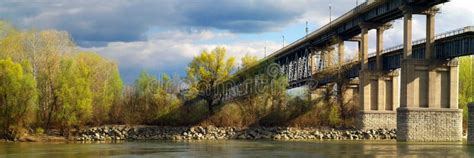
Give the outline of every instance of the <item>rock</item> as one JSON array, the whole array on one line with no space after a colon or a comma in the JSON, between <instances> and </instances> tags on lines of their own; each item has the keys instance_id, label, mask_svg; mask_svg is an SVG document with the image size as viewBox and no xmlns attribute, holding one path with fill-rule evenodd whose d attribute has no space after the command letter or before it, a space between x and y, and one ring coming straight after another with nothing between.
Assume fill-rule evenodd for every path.
<instances>
[{"instance_id":1,"label":"rock","mask_svg":"<svg viewBox=\"0 0 474 158\"><path fill-rule=\"evenodd\" d=\"M273 127L269 128L265 127L250 128L228 127L219 127L211 126L203 127L199 126L193 127L169 127L147 126L107 126L102 127L94 127L80 130L74 140L79 141L94 141L127 140L143 140L147 139L154 140L206 140L239 139L271 139L275 140L304 139L316 139L349 140L372 139L396 139L396 129L374 129L362 131L363 130L338 130L334 129L322 130L307 128L306 129Z\"/></svg>"}]
</instances>

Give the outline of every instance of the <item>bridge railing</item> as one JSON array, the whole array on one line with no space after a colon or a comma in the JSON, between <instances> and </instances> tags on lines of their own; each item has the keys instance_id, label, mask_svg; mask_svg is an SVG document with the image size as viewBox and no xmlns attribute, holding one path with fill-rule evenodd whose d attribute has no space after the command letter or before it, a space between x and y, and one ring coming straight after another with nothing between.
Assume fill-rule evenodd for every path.
<instances>
[{"instance_id":1,"label":"bridge railing","mask_svg":"<svg viewBox=\"0 0 474 158\"><path fill-rule=\"evenodd\" d=\"M363 7L367 6L367 2L365 2L361 4L347 12L341 16L332 21L318 29L307 35L298 39L290 44L272 53L268 56L260 60L262 60L263 61L285 50L285 48L292 47L297 44L303 41L309 36L311 36L320 33L328 28L334 23L336 23L340 21L348 16L352 14L358 13Z\"/></svg>"},{"instance_id":2,"label":"bridge railing","mask_svg":"<svg viewBox=\"0 0 474 158\"><path fill-rule=\"evenodd\" d=\"M468 26L462 28L450 31L436 35L435 35L434 39L436 40L444 38L453 36L467 32L474 32L474 26ZM397 50L403 49L403 44L388 48L383 50L381 54L383 54ZM412 45L416 45L427 42L426 41L426 38L422 38L424 39L419 39L412 42ZM370 57L374 57L376 54L376 52L373 52L368 55L369 59Z\"/></svg>"}]
</instances>

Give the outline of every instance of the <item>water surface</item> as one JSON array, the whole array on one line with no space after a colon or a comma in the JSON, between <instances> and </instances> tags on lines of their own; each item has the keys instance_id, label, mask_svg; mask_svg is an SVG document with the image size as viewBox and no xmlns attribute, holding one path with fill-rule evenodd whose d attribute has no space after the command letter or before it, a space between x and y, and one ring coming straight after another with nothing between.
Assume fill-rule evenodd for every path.
<instances>
[{"instance_id":1,"label":"water surface","mask_svg":"<svg viewBox=\"0 0 474 158\"><path fill-rule=\"evenodd\" d=\"M237 157L338 157L384 157L401 156L444 157L474 157L474 146L469 146L462 143L398 143L395 141L249 141L225 140L223 141L205 141L183 142L161 141L145 141L114 143L91 143L87 144L67 143L0 143L0 157L43 157L47 158L60 157L134 157Z\"/></svg>"}]
</instances>

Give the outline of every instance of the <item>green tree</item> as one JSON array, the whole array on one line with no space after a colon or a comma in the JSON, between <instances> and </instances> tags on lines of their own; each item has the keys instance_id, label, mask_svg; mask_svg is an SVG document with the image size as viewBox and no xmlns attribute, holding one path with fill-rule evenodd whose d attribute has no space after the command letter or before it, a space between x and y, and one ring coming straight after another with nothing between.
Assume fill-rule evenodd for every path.
<instances>
[{"instance_id":1,"label":"green tree","mask_svg":"<svg viewBox=\"0 0 474 158\"><path fill-rule=\"evenodd\" d=\"M93 95L92 105L93 109L92 122L98 126L104 122L108 121L108 113L113 104L117 103L121 94L122 88L122 83L118 69L116 64L103 58L97 54L92 52L80 52L74 59L79 67L84 69L88 72L87 81L89 83L90 87L89 87Z\"/></svg>"},{"instance_id":2,"label":"green tree","mask_svg":"<svg viewBox=\"0 0 474 158\"><path fill-rule=\"evenodd\" d=\"M0 121L1 125L0 130L0 136L6 137L10 130L14 130L21 128L29 123L29 117L35 108L35 102L37 97L36 88L35 90L36 83L33 79L33 76L30 67L25 67L25 69L19 64L14 62L10 59L3 60L3 58L0 62L0 114L1 112ZM6 139L14 139L12 137Z\"/></svg>"},{"instance_id":3,"label":"green tree","mask_svg":"<svg viewBox=\"0 0 474 158\"><path fill-rule=\"evenodd\" d=\"M158 80L154 77L143 71L135 82L135 85L138 102L138 106L136 111L140 113L147 111L149 111L148 113L143 113L140 120L143 122L150 121L148 120L153 117L150 111L154 111L154 107L155 102L154 100L154 96L157 92L158 88Z\"/></svg>"},{"instance_id":4,"label":"green tree","mask_svg":"<svg viewBox=\"0 0 474 158\"><path fill-rule=\"evenodd\" d=\"M255 65L256 63L257 65L258 59L257 61L257 56L249 55L251 54L246 54L245 56L241 58L242 69L243 68L247 68Z\"/></svg>"},{"instance_id":5,"label":"green tree","mask_svg":"<svg viewBox=\"0 0 474 158\"><path fill-rule=\"evenodd\" d=\"M111 105L119 103L122 95L122 83L118 69L115 63L91 52L80 52L77 48L67 32L52 30L37 31L33 30L27 31L19 31L14 27L8 23L0 21L0 59L10 59L14 62L18 63L24 68L31 69L33 79L36 83L37 100L38 110L36 114L37 124L42 126L48 130L52 127L60 127L62 128L89 123L101 124L109 119ZM92 113L88 110L92 109Z\"/></svg>"},{"instance_id":6,"label":"green tree","mask_svg":"<svg viewBox=\"0 0 474 158\"><path fill-rule=\"evenodd\" d=\"M91 71L89 67L77 63L75 60L66 58L61 60L60 69L60 75L58 78L59 85L55 95L58 97L59 109L54 113L55 119L60 126L61 129L68 129L73 126L78 126L82 125L91 118L92 114L92 100L93 98L89 80Z\"/></svg>"},{"instance_id":7,"label":"green tree","mask_svg":"<svg viewBox=\"0 0 474 158\"><path fill-rule=\"evenodd\" d=\"M468 107L467 108L468 103L473 102L474 102L474 56L469 56L465 57L461 57L459 60L459 102L460 108L462 108L464 112L464 117L463 115L464 122L464 126L467 127Z\"/></svg>"},{"instance_id":8,"label":"green tree","mask_svg":"<svg viewBox=\"0 0 474 158\"><path fill-rule=\"evenodd\" d=\"M137 104L134 105L134 109L128 110L136 117L136 121L141 123L150 124L162 123L168 118L163 118L173 110L177 108L181 103L177 96L177 86L169 76L165 74L159 79L143 71L135 82L135 92L136 96Z\"/></svg>"},{"instance_id":9,"label":"green tree","mask_svg":"<svg viewBox=\"0 0 474 158\"><path fill-rule=\"evenodd\" d=\"M229 78L234 67L235 63L235 58L231 57L226 60L226 49L224 48L218 47L210 52L206 51L207 50L202 51L200 55L195 57L189 65L187 69L187 82L190 87L189 91L191 94L191 96L198 97L206 100L210 114L214 114L214 106L221 104L222 96L219 96L219 93L216 87L224 81Z\"/></svg>"}]
</instances>

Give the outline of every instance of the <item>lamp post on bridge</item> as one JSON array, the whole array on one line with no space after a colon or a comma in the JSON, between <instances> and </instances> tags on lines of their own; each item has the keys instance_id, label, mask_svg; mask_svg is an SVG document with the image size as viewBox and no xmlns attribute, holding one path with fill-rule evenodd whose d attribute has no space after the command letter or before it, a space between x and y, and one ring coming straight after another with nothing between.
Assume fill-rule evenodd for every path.
<instances>
[{"instance_id":1,"label":"lamp post on bridge","mask_svg":"<svg viewBox=\"0 0 474 158\"><path fill-rule=\"evenodd\" d=\"M332 22L332 7L330 2L329 4L329 16L330 14L329 18L330 22L329 22L331 26Z\"/></svg>"},{"instance_id":2,"label":"lamp post on bridge","mask_svg":"<svg viewBox=\"0 0 474 158\"><path fill-rule=\"evenodd\" d=\"M283 41L282 46L285 47L285 37L286 36L282 35L282 43Z\"/></svg>"},{"instance_id":3,"label":"lamp post on bridge","mask_svg":"<svg viewBox=\"0 0 474 158\"><path fill-rule=\"evenodd\" d=\"M306 29L305 27L306 34L306 38L308 34L308 21L306 21Z\"/></svg>"}]
</instances>

